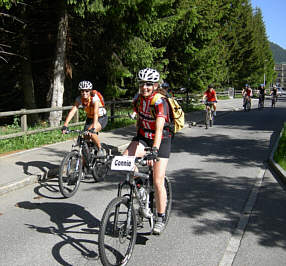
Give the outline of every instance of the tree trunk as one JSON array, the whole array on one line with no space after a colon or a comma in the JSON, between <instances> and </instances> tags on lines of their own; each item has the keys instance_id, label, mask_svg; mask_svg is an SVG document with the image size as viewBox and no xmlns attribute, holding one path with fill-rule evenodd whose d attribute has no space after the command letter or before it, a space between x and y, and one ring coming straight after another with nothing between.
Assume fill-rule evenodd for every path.
<instances>
[{"instance_id":1,"label":"tree trunk","mask_svg":"<svg viewBox=\"0 0 286 266\"><path fill-rule=\"evenodd\" d=\"M25 26L23 30L22 40L21 45L22 53L24 57L22 61L21 68L22 66L22 87L24 99L24 108L29 109L35 109L37 108L36 104L33 79L32 70L30 51L30 44L28 38L28 31ZM28 124L32 124L36 123L39 118L38 114L32 114L28 116ZM22 18L23 16L26 20L26 9L25 7L22 11Z\"/></svg>"},{"instance_id":2,"label":"tree trunk","mask_svg":"<svg viewBox=\"0 0 286 266\"><path fill-rule=\"evenodd\" d=\"M61 14L59 20L58 33L57 38L56 53L54 67L53 76L53 80L51 84L52 97L51 102L51 107L62 107L63 103L64 86L65 76L65 66L66 44L67 38L68 20L68 16L64 0L60 0L60 9ZM50 113L49 121L51 126L54 127L59 126L62 119L62 111L56 111Z\"/></svg>"}]
</instances>

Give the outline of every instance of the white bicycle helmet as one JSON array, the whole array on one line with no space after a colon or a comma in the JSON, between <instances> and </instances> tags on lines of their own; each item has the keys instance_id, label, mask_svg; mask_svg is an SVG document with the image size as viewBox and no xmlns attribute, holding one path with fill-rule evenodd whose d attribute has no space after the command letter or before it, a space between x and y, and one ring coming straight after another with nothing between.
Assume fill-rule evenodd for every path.
<instances>
[{"instance_id":1,"label":"white bicycle helmet","mask_svg":"<svg viewBox=\"0 0 286 266\"><path fill-rule=\"evenodd\" d=\"M147 68L140 70L138 73L138 77L139 81L143 81L158 82L160 78L160 75L158 71L154 69L148 68Z\"/></svg>"},{"instance_id":2,"label":"white bicycle helmet","mask_svg":"<svg viewBox=\"0 0 286 266\"><path fill-rule=\"evenodd\" d=\"M81 90L92 90L93 85L92 84L90 81L81 81L78 86L78 89Z\"/></svg>"}]
</instances>

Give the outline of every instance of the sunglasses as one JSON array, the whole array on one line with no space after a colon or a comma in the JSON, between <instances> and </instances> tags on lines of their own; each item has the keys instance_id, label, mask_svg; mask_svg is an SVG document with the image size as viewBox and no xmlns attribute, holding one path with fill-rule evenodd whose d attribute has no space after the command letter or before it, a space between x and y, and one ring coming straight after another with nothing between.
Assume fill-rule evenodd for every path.
<instances>
[{"instance_id":1,"label":"sunglasses","mask_svg":"<svg viewBox=\"0 0 286 266\"><path fill-rule=\"evenodd\" d=\"M87 93L91 91L89 90L82 90L79 92L83 93Z\"/></svg>"},{"instance_id":2,"label":"sunglasses","mask_svg":"<svg viewBox=\"0 0 286 266\"><path fill-rule=\"evenodd\" d=\"M145 86L150 87L154 85L154 83L152 82L146 82L143 81L139 82L139 84L140 88L141 87Z\"/></svg>"}]
</instances>

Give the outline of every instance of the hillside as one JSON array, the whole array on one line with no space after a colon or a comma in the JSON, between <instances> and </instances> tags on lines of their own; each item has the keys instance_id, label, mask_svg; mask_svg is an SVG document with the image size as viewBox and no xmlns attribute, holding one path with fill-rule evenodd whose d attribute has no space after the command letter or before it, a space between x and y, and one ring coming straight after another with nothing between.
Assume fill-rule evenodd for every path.
<instances>
[{"instance_id":1,"label":"hillside","mask_svg":"<svg viewBox=\"0 0 286 266\"><path fill-rule=\"evenodd\" d=\"M273 54L273 57L276 64L282 63L286 63L286 50L281 47L278 45L272 42L270 42L270 48Z\"/></svg>"}]
</instances>

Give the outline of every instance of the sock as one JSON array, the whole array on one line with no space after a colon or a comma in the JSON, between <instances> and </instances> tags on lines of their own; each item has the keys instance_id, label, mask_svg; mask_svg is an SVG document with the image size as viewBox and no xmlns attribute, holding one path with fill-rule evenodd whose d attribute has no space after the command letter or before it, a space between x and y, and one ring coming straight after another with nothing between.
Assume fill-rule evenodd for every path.
<instances>
[{"instance_id":1,"label":"sock","mask_svg":"<svg viewBox=\"0 0 286 266\"><path fill-rule=\"evenodd\" d=\"M165 220L165 213L157 213L158 218L161 219L162 219L163 223Z\"/></svg>"}]
</instances>

